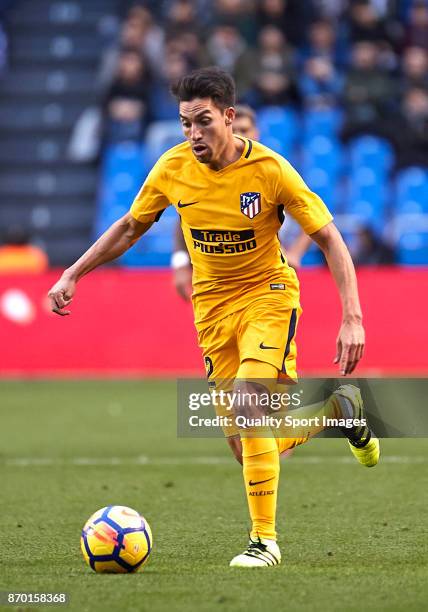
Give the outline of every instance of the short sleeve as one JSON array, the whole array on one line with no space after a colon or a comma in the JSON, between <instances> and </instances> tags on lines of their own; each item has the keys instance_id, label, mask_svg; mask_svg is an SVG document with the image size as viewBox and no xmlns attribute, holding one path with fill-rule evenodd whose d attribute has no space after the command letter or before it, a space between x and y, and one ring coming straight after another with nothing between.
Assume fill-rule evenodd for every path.
<instances>
[{"instance_id":1,"label":"short sleeve","mask_svg":"<svg viewBox=\"0 0 428 612\"><path fill-rule=\"evenodd\" d=\"M164 161L160 158L150 172L136 197L130 209L131 214L136 220L144 223L157 221L160 217L163 211L169 206L170 202L167 195L168 183L168 178Z\"/></svg>"},{"instance_id":2,"label":"short sleeve","mask_svg":"<svg viewBox=\"0 0 428 612\"><path fill-rule=\"evenodd\" d=\"M279 161L279 169L275 191L275 199L278 204L283 204L285 209L303 229L306 234L311 234L317 231L332 221L333 217L327 207L319 196L310 190L300 175L284 158Z\"/></svg>"}]
</instances>

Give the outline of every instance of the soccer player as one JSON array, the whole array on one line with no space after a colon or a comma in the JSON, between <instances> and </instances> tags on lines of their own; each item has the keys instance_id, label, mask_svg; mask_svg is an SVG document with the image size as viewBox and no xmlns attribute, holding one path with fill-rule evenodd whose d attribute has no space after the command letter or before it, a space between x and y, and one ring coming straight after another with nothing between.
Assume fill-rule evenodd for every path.
<instances>
[{"instance_id":1,"label":"soccer player","mask_svg":"<svg viewBox=\"0 0 428 612\"><path fill-rule=\"evenodd\" d=\"M300 313L298 280L282 253L277 236L285 209L322 249L338 289L342 305L342 320L337 338L336 362L342 375L351 374L362 357L365 339L355 273L351 258L327 208L318 196L310 191L299 175L284 158L257 142L233 134L235 91L233 79L219 68L203 68L183 77L172 89L179 103L179 114L186 140L163 154L150 172L128 213L111 226L62 276L49 292L52 310L59 315L67 315L79 280L96 267L120 256L139 239L171 203L180 215L184 235L193 266L193 303L199 344L204 356L209 382L221 386L226 381L233 381L233 394L246 399L233 405L235 422L226 434L242 443L243 474L252 527L248 547L232 559L230 565L240 567L267 567L281 563L281 554L276 539L275 519L279 474L279 454L289 447L307 441L307 434L293 439L272 437L264 427L254 427L247 436L242 427L236 425L241 417L247 419L260 414L260 403L250 401L269 392L280 376L296 379L296 325ZM366 425L344 430L351 450L359 462L367 466L375 465L379 457L379 443ZM363 408L358 390L350 385L339 387L324 407L329 416L361 417Z\"/></svg>"},{"instance_id":2,"label":"soccer player","mask_svg":"<svg viewBox=\"0 0 428 612\"><path fill-rule=\"evenodd\" d=\"M174 284L178 293L184 300L189 301L191 297L192 289L192 268L190 258L187 249L180 222L177 222L175 230L174 241L174 251L171 260L171 266L173 270ZM244 104L235 106L235 114L232 126L235 134L239 135L252 140L259 140L259 132L256 121L256 115L253 109L249 106ZM296 269L300 266L302 258L312 243L311 239L307 235L302 229L299 234L286 250L286 257L288 265Z\"/></svg>"}]
</instances>

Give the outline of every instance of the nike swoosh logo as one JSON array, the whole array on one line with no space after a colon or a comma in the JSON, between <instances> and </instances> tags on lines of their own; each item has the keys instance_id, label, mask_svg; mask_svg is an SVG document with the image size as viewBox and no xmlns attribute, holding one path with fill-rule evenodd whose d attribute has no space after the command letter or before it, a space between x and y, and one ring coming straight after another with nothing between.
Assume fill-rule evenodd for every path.
<instances>
[{"instance_id":1,"label":"nike swoosh logo","mask_svg":"<svg viewBox=\"0 0 428 612\"><path fill-rule=\"evenodd\" d=\"M277 349L280 347L268 346L264 345L264 344L262 341L259 346L262 349Z\"/></svg>"},{"instance_id":2,"label":"nike swoosh logo","mask_svg":"<svg viewBox=\"0 0 428 612\"><path fill-rule=\"evenodd\" d=\"M264 483L268 482L274 479L276 477L273 477L268 479L260 481L254 481L254 483L251 479L248 484L250 485L248 486L253 486Z\"/></svg>"},{"instance_id":3,"label":"nike swoosh logo","mask_svg":"<svg viewBox=\"0 0 428 612\"><path fill-rule=\"evenodd\" d=\"M198 201L196 201L188 203L182 203L181 200L179 200L177 205L179 209L180 208L185 207L198 203Z\"/></svg>"}]
</instances>

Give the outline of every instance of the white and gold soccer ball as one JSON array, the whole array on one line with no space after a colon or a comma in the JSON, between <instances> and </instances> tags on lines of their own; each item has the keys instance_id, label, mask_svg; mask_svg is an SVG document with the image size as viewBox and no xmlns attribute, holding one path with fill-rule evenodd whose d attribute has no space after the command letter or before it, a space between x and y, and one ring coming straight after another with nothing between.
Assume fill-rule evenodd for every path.
<instances>
[{"instance_id":1,"label":"white and gold soccer ball","mask_svg":"<svg viewBox=\"0 0 428 612\"><path fill-rule=\"evenodd\" d=\"M145 519L136 511L128 507L115 505L102 508L93 514L83 527L81 537L81 548L83 556L88 565L96 572L113 573L127 573L136 571L142 568L147 562L152 549L152 535L150 527Z\"/></svg>"}]
</instances>

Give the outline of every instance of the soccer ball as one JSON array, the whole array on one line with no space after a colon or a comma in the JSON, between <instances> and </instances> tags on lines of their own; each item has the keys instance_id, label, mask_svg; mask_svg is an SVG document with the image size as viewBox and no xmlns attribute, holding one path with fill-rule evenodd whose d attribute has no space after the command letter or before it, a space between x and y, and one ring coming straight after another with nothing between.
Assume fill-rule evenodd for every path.
<instances>
[{"instance_id":1,"label":"soccer ball","mask_svg":"<svg viewBox=\"0 0 428 612\"><path fill-rule=\"evenodd\" d=\"M94 571L108 573L122 573L133 572L143 567L148 560L152 547L152 535L150 527L145 519L137 511L125 506L107 506L94 513L88 520L82 529L81 542L81 549L84 559Z\"/></svg>"}]
</instances>

